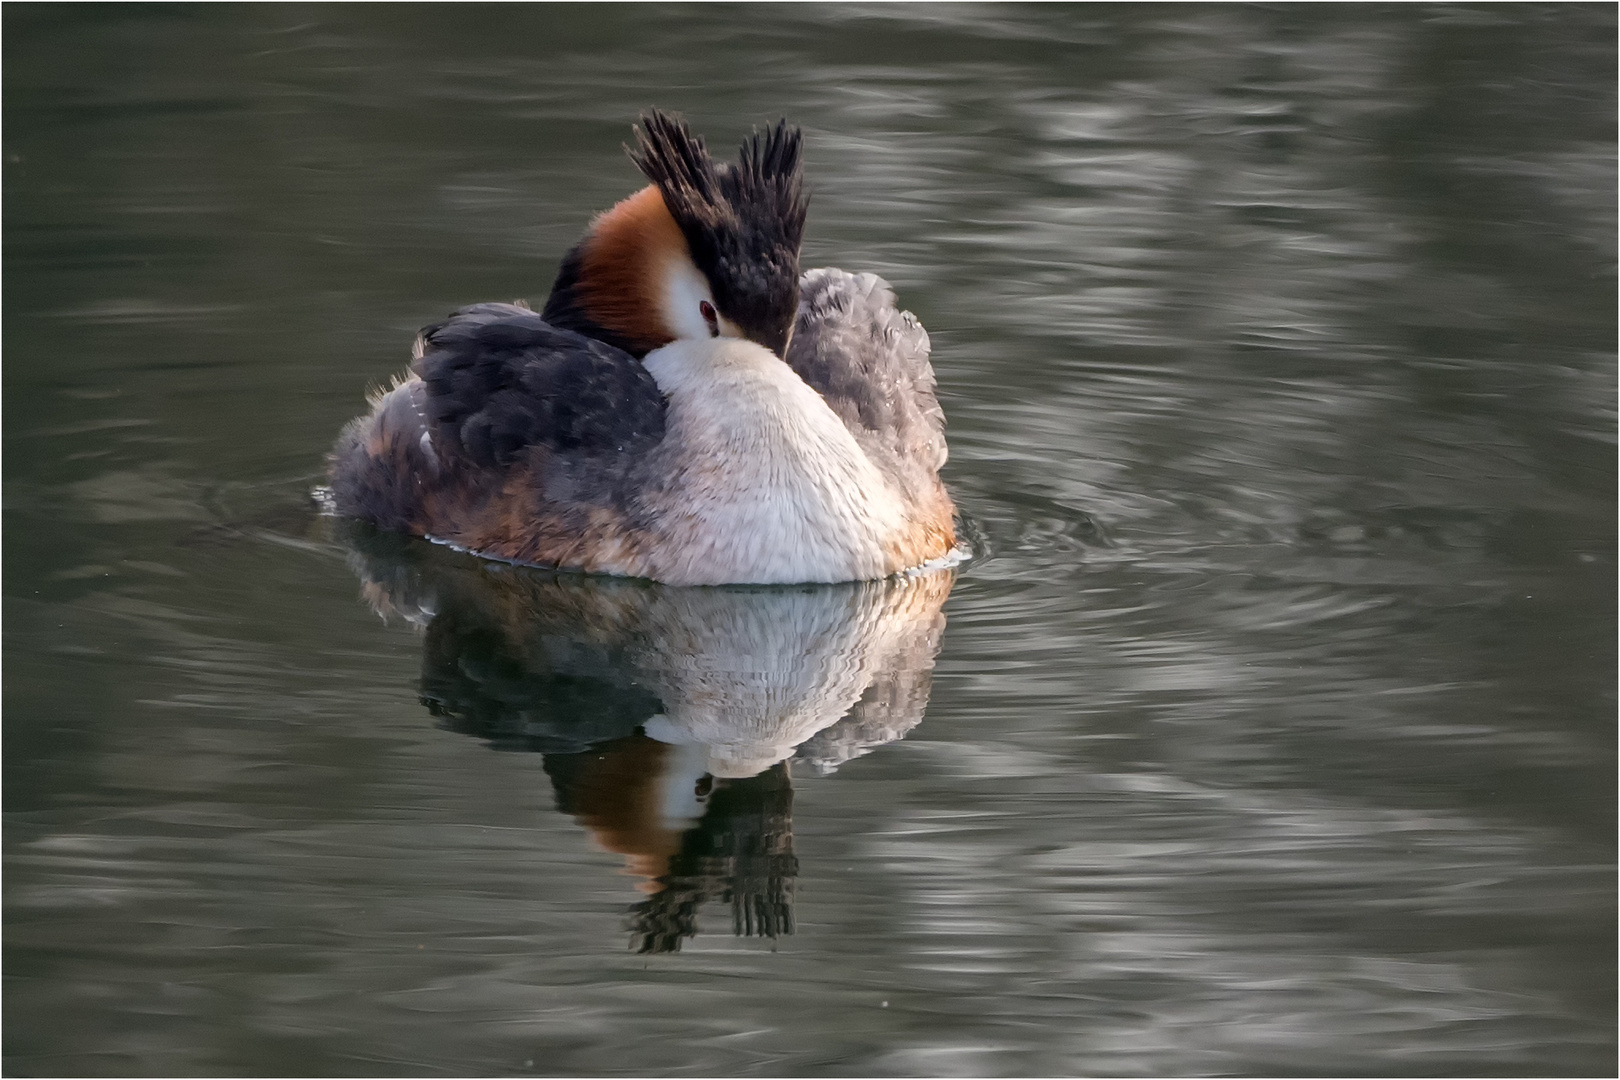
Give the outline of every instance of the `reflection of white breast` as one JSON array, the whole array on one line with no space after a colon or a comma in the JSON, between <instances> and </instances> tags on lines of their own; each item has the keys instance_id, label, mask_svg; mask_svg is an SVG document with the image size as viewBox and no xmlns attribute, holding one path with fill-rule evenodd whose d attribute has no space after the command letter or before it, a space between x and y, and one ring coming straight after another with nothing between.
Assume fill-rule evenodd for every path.
<instances>
[{"instance_id":1,"label":"reflection of white breast","mask_svg":"<svg viewBox=\"0 0 1620 1080\"><path fill-rule=\"evenodd\" d=\"M828 404L781 360L755 343L728 338L679 341L648 354L644 362L668 400L665 443L670 481L648 501L662 538L648 574L666 582L693 584L727 581L785 583L879 578L898 570L892 553L908 526L901 501Z\"/></svg>"},{"instance_id":2,"label":"reflection of white breast","mask_svg":"<svg viewBox=\"0 0 1620 1080\"><path fill-rule=\"evenodd\" d=\"M657 759L663 779L654 803L670 827L699 813L704 773L728 779L754 775L792 755L818 733L823 741L807 760L824 769L902 735L921 720L955 572L945 568L862 582L786 587L672 587L618 578L516 571L435 548L394 542L378 550L350 550L366 594L380 613L428 623L437 678L469 714L520 717L523 730L583 745L627 737L637 724L657 741L686 749ZM517 686L506 672L508 659L528 673L578 679L607 693L600 731L589 714L561 714L550 727ZM550 681L539 676L533 686L547 694Z\"/></svg>"},{"instance_id":3,"label":"reflection of white breast","mask_svg":"<svg viewBox=\"0 0 1620 1080\"><path fill-rule=\"evenodd\" d=\"M706 745L709 771L717 777L749 777L790 756L799 744L844 717L876 675L895 665L898 651L921 639L930 639L950 577L934 575L853 586L744 593L732 590L672 590L669 598L678 602L661 607L658 627L649 629L648 643L634 659L664 703L664 713L646 725L646 734L665 743Z\"/></svg>"}]
</instances>

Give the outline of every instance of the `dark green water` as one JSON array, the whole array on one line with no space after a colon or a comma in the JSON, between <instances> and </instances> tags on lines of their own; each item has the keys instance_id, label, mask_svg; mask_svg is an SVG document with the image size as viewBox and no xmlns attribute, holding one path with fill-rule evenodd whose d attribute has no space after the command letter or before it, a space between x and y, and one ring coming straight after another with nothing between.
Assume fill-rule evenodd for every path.
<instances>
[{"instance_id":1,"label":"dark green water","mask_svg":"<svg viewBox=\"0 0 1620 1080\"><path fill-rule=\"evenodd\" d=\"M1615 1067L1615 16L1613 6L713 8L9 6L4 11L5 1070L9 1074L1612 1075ZM403 366L413 330L463 302L544 296L558 257L590 216L639 185L620 147L639 108L681 109L720 147L781 114L805 126L814 196L805 263L883 273L930 329L952 446L947 478L991 550L933 593L745 591L697 601L654 588L490 572L463 556L334 531L308 508L325 449L374 384ZM687 834L634 828L655 782L728 739L730 761ZM764 724L769 689L787 687L813 722Z\"/></svg>"}]
</instances>

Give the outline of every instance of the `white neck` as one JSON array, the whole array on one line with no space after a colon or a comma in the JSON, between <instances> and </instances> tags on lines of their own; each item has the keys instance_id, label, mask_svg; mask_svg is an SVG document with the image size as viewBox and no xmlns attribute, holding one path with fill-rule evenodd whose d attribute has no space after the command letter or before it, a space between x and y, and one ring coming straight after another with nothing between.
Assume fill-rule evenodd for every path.
<instances>
[{"instance_id":1,"label":"white neck","mask_svg":"<svg viewBox=\"0 0 1620 1080\"><path fill-rule=\"evenodd\" d=\"M669 401L665 443L673 483L651 499L664 541L649 575L673 584L829 582L880 578L905 567L895 563L896 544L908 526L902 502L823 399L774 354L752 342L723 338L678 341L648 354L643 362Z\"/></svg>"}]
</instances>

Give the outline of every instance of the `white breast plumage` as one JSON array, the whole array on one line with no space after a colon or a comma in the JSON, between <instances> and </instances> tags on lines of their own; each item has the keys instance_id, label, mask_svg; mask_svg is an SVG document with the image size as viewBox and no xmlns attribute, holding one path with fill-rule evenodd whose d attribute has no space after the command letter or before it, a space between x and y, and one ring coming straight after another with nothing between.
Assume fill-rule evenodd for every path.
<instances>
[{"instance_id":1,"label":"white breast plumage","mask_svg":"<svg viewBox=\"0 0 1620 1080\"><path fill-rule=\"evenodd\" d=\"M649 575L667 582L690 585L744 580L761 583L830 582L881 577L904 567L890 565L895 544L909 526L903 503L824 400L774 354L752 342L725 338L679 341L648 354L644 362L668 400L664 451L671 480L656 497L664 534Z\"/></svg>"}]
</instances>

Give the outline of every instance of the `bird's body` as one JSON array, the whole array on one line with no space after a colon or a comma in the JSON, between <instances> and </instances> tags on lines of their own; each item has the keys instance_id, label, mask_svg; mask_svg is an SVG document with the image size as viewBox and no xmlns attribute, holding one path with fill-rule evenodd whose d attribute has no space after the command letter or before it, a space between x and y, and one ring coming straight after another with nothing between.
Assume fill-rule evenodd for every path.
<instances>
[{"instance_id":1,"label":"bird's body","mask_svg":"<svg viewBox=\"0 0 1620 1080\"><path fill-rule=\"evenodd\" d=\"M828 269L798 274L797 250L804 203L798 192L797 133L783 127L746 145L739 166L715 166L682 125L654 113L637 162L656 183L604 214L567 258L543 314L510 304L477 304L422 332L411 375L374 401L372 412L349 425L332 454L331 487L338 512L506 560L685 584L829 582L880 578L948 554L954 548L953 507L937 476L945 457L942 414L934 398L927 335L878 278Z\"/></svg>"}]
</instances>

